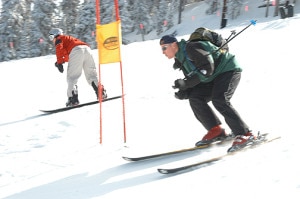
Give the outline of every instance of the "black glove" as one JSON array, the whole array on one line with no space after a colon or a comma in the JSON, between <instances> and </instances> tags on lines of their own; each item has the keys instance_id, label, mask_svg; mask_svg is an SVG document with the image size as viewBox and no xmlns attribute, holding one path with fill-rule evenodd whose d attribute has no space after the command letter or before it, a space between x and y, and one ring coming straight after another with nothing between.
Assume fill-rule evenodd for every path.
<instances>
[{"instance_id":1,"label":"black glove","mask_svg":"<svg viewBox=\"0 0 300 199\"><path fill-rule=\"evenodd\" d=\"M64 71L63 64L59 64L56 62L55 61L55 65L58 69L60 73L64 73L62 72Z\"/></svg>"},{"instance_id":2,"label":"black glove","mask_svg":"<svg viewBox=\"0 0 300 199\"><path fill-rule=\"evenodd\" d=\"M182 100L184 99L188 99L189 92L187 91L189 90L180 90L177 92L175 92L175 98Z\"/></svg>"},{"instance_id":3,"label":"black glove","mask_svg":"<svg viewBox=\"0 0 300 199\"><path fill-rule=\"evenodd\" d=\"M174 86L171 86L175 89L186 90L187 88L187 86L185 80L181 79L178 79L174 81Z\"/></svg>"}]
</instances>

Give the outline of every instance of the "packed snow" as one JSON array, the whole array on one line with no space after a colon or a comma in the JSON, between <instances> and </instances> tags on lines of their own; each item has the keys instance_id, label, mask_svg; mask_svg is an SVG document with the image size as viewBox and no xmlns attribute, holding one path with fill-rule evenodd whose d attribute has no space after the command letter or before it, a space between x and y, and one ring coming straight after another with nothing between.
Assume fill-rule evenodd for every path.
<instances>
[{"instance_id":1,"label":"packed snow","mask_svg":"<svg viewBox=\"0 0 300 199\"><path fill-rule=\"evenodd\" d=\"M240 31L248 25L251 19L256 19L258 24L250 27L230 42L230 52L234 53L244 70L240 84L231 102L254 132L266 132L274 136L282 136L280 139L255 149L240 153L217 162L203 166L191 171L173 175L164 175L157 172L157 168L167 168L195 162L225 153L229 145L142 162L126 162L121 156L137 156L190 147L202 138L206 131L194 117L187 100L178 100L174 98L173 81L183 76L180 71L174 71L172 67L173 60L169 60L162 54L157 37L144 42L136 42L122 46L122 67L124 88L126 143L124 137L122 99L102 103L102 141L100 145L100 104L54 114L44 114L38 110L63 107L67 100L66 91L66 73L61 74L54 66L55 55L11 61L0 63L1 110L0 119L0 198L13 199L64 199L169 198L282 198L296 199L300 197L300 174L299 149L300 131L297 127L300 97L299 92L299 42L300 6L296 3L293 17L282 19L278 16L273 18L274 6L270 7L269 17L265 18L265 8L258 8L262 1L244 1L247 9L243 9L238 19L228 21L226 28L220 29L220 17L218 12L214 15L204 15L206 8L203 3L192 4L185 9L182 23L168 32L178 31L177 39L188 39L189 34L196 28L202 26L215 30L225 37L229 36L232 30ZM120 63L111 64L101 65L101 79L110 97L122 94ZM82 75L79 81L79 99L82 103L95 100L95 94ZM225 131L230 132L224 121ZM94 50L95 60L99 53ZM141 37L139 34L130 37Z\"/></svg>"}]
</instances>

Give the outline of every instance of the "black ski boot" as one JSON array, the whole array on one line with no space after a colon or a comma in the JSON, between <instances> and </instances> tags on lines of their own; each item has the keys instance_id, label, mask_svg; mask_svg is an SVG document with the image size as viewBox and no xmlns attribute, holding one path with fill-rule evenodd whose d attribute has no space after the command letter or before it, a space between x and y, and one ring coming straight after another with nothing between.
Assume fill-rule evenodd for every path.
<instances>
[{"instance_id":1,"label":"black ski boot","mask_svg":"<svg viewBox=\"0 0 300 199\"><path fill-rule=\"evenodd\" d=\"M72 91L72 97L69 97L67 103L66 102L66 107L75 106L79 104L78 94L77 85L75 85L73 90Z\"/></svg>"},{"instance_id":2,"label":"black ski boot","mask_svg":"<svg viewBox=\"0 0 300 199\"><path fill-rule=\"evenodd\" d=\"M92 86L96 94L98 100L98 86L93 82L92 81ZM105 91L103 84L102 86L102 99L106 99L107 97L107 96L106 89Z\"/></svg>"}]
</instances>

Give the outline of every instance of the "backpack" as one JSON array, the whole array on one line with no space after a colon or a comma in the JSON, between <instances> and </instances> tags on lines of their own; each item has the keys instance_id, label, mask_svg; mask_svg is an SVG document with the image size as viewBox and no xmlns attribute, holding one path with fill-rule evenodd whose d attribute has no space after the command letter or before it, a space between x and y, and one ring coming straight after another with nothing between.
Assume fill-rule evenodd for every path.
<instances>
[{"instance_id":1,"label":"backpack","mask_svg":"<svg viewBox=\"0 0 300 199\"><path fill-rule=\"evenodd\" d=\"M199 41L208 41L212 43L213 44L218 47L222 47L220 50L224 52L229 51L229 49L228 44L225 44L226 42L226 40L222 38L223 37L219 34L213 31L203 27L199 27L201 28L198 28L191 34L189 40L188 38L188 42ZM223 46L224 43L225 45Z\"/></svg>"}]
</instances>

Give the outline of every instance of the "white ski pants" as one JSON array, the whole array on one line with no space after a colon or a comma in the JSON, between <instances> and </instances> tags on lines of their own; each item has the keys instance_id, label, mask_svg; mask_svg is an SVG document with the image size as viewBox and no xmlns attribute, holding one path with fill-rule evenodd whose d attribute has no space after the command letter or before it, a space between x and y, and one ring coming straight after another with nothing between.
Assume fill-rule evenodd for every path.
<instances>
[{"instance_id":1,"label":"white ski pants","mask_svg":"<svg viewBox=\"0 0 300 199\"><path fill-rule=\"evenodd\" d=\"M72 96L72 91L74 87L77 83L79 78L81 75L83 69L87 82L91 85L93 81L97 86L98 84L98 80L96 68L92 53L90 47L89 47L85 45L80 45L73 48L69 56L69 59L67 71L67 82L68 86L67 91L67 96L70 97Z\"/></svg>"}]
</instances>

